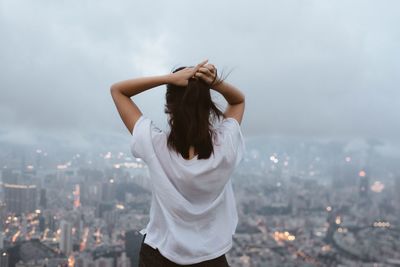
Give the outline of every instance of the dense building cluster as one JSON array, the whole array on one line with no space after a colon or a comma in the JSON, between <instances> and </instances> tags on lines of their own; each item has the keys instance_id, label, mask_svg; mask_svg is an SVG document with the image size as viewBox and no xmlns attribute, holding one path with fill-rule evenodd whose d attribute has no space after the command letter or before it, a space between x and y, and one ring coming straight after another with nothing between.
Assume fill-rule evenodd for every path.
<instances>
[{"instance_id":1,"label":"dense building cluster","mask_svg":"<svg viewBox=\"0 0 400 267\"><path fill-rule=\"evenodd\" d=\"M371 145L364 149L350 150L342 143L293 142L284 143L273 140L254 140L248 142L245 158L232 177L236 197L239 220L232 249L226 254L229 264L235 266L400 266L400 177L396 170L396 160L382 155ZM0 225L0 266L33 266L136 267L142 236L139 232L148 223L151 198L151 185L146 164L140 159L132 158L128 153L108 151L94 153L49 152L45 149L36 147L12 154L13 147L0 151L1 182Z\"/></svg>"}]
</instances>

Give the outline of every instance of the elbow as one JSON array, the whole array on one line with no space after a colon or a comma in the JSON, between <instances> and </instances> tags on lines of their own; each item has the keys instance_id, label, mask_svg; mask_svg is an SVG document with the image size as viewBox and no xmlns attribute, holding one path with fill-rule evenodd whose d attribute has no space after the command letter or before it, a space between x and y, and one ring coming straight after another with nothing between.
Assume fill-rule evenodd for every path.
<instances>
[{"instance_id":1,"label":"elbow","mask_svg":"<svg viewBox=\"0 0 400 267\"><path fill-rule=\"evenodd\" d=\"M235 103L236 104L244 104L245 102L245 96L243 92L239 91L236 96Z\"/></svg>"},{"instance_id":2,"label":"elbow","mask_svg":"<svg viewBox=\"0 0 400 267\"><path fill-rule=\"evenodd\" d=\"M111 96L121 96L119 95L127 96L122 90L120 86L115 84L114 84L110 86L110 90Z\"/></svg>"},{"instance_id":3,"label":"elbow","mask_svg":"<svg viewBox=\"0 0 400 267\"><path fill-rule=\"evenodd\" d=\"M244 106L245 102L245 98L244 94L241 94L241 96L240 100L238 100L237 104L243 104Z\"/></svg>"},{"instance_id":4,"label":"elbow","mask_svg":"<svg viewBox=\"0 0 400 267\"><path fill-rule=\"evenodd\" d=\"M110 87L110 91L111 95L112 95L118 91L118 89L115 84L112 84Z\"/></svg>"}]
</instances>

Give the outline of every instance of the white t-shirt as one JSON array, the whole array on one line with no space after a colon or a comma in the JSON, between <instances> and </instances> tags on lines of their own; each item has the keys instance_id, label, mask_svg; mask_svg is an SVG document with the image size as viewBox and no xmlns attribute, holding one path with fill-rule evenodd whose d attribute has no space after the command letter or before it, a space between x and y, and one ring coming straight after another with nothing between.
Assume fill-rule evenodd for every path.
<instances>
[{"instance_id":1,"label":"white t-shirt","mask_svg":"<svg viewBox=\"0 0 400 267\"><path fill-rule=\"evenodd\" d=\"M197 155L189 160L184 159L179 153L169 149L167 145L167 134L156 126L152 120L142 115L135 124L132 134L130 146L133 156L141 159L148 165L151 182L152 196L149 224L139 232L146 235L144 242L153 248L157 248L161 254L173 262L184 265L197 263L219 257L229 251L232 246L232 235L235 233L238 219L235 199L230 176L242 160L246 148L240 126L237 120L229 117L222 120L215 129L214 143L214 152L209 159L197 159Z\"/></svg>"}]
</instances>

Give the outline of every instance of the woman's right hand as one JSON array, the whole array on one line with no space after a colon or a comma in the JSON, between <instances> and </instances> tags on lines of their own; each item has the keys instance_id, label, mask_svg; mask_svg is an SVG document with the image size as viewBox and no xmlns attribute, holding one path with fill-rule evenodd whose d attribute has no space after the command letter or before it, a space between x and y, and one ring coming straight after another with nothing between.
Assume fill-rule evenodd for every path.
<instances>
[{"instance_id":1,"label":"woman's right hand","mask_svg":"<svg viewBox=\"0 0 400 267\"><path fill-rule=\"evenodd\" d=\"M184 87L188 85L188 80L193 77L195 76L196 72L208 62L208 58L194 67L187 67L174 73L171 73L167 75L168 79L167 83L173 84L179 86Z\"/></svg>"},{"instance_id":2,"label":"woman's right hand","mask_svg":"<svg viewBox=\"0 0 400 267\"><path fill-rule=\"evenodd\" d=\"M195 74L195 77L201 78L204 81L209 85L212 86L217 80L217 70L213 64L207 64L199 68Z\"/></svg>"}]
</instances>

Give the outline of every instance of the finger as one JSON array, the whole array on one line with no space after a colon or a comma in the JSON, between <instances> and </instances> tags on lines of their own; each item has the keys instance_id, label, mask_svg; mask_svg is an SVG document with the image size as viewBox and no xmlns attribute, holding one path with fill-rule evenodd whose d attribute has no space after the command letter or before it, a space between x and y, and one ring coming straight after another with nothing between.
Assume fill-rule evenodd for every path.
<instances>
[{"instance_id":1,"label":"finger","mask_svg":"<svg viewBox=\"0 0 400 267\"><path fill-rule=\"evenodd\" d=\"M211 79L215 79L217 75L215 70L215 72L210 71L209 69L205 67L201 67L197 72L197 73L201 73L205 75L207 78Z\"/></svg>"},{"instance_id":2,"label":"finger","mask_svg":"<svg viewBox=\"0 0 400 267\"><path fill-rule=\"evenodd\" d=\"M205 65L208 61L208 59L205 60L198 64L200 66L201 66Z\"/></svg>"},{"instance_id":3,"label":"finger","mask_svg":"<svg viewBox=\"0 0 400 267\"><path fill-rule=\"evenodd\" d=\"M210 70L208 68L204 67L200 67L198 71L196 72L200 72L206 74L211 74Z\"/></svg>"},{"instance_id":4,"label":"finger","mask_svg":"<svg viewBox=\"0 0 400 267\"><path fill-rule=\"evenodd\" d=\"M202 63L197 64L194 71L197 72L197 70L208 62L208 59L205 60L201 62Z\"/></svg>"},{"instance_id":5,"label":"finger","mask_svg":"<svg viewBox=\"0 0 400 267\"><path fill-rule=\"evenodd\" d=\"M196 72L195 77L198 77L204 80L208 79L207 78L207 76L200 72Z\"/></svg>"},{"instance_id":6,"label":"finger","mask_svg":"<svg viewBox=\"0 0 400 267\"><path fill-rule=\"evenodd\" d=\"M211 73L214 73L215 72L215 68L214 65L210 64L205 64L207 65L202 66L208 69Z\"/></svg>"}]
</instances>

